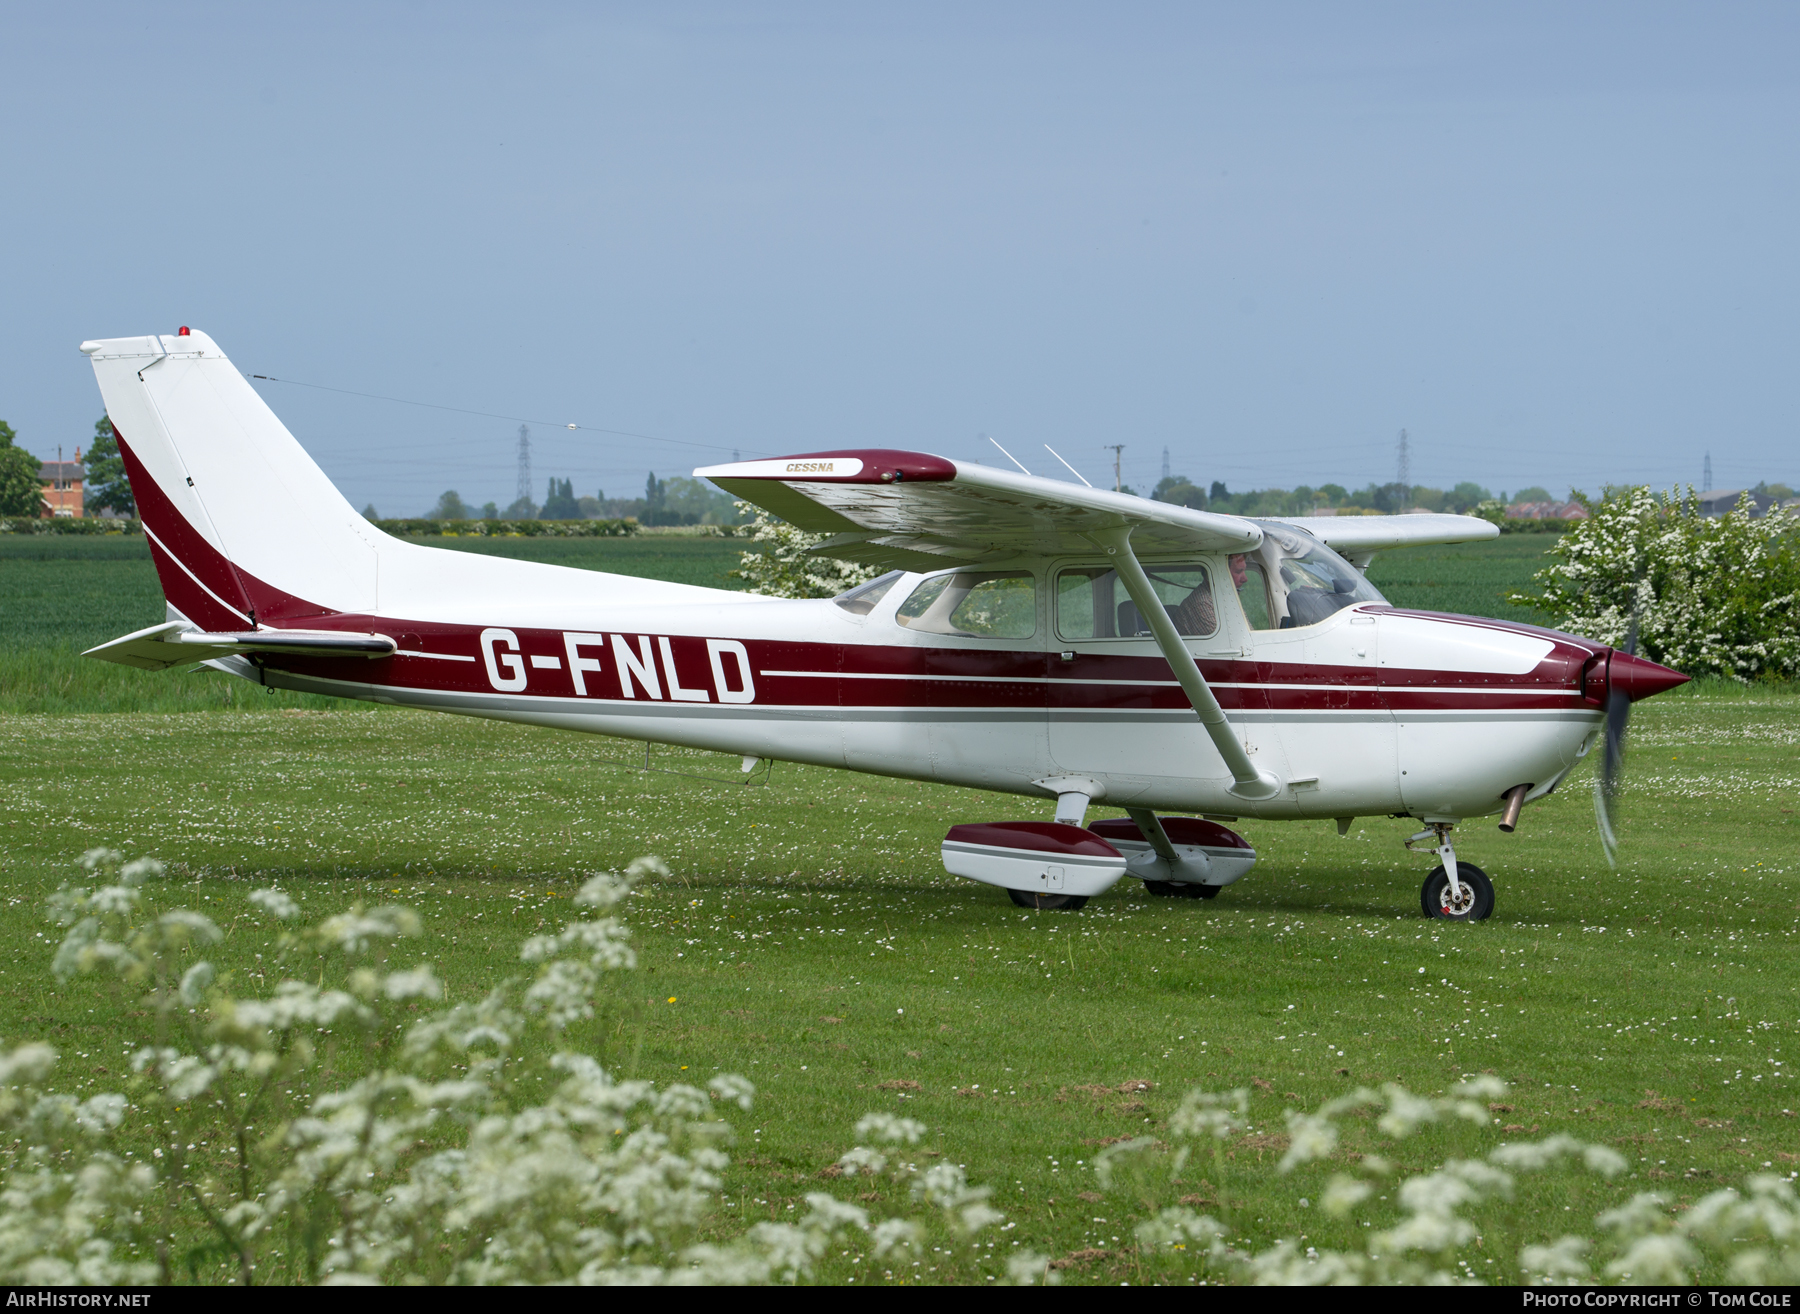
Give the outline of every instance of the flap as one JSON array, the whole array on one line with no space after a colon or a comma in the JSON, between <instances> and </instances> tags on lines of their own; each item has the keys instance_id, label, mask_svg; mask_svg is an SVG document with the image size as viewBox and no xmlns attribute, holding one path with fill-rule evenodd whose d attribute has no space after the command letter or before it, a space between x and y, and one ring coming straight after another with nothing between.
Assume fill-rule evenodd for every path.
<instances>
[{"instance_id":1,"label":"flap","mask_svg":"<svg viewBox=\"0 0 1800 1314\"><path fill-rule=\"evenodd\" d=\"M253 632L221 633L199 631L183 620L145 628L86 651L82 655L143 669L158 670L187 662L208 660L235 654L273 654L383 657L392 655L398 646L392 638L380 634L327 631L261 629Z\"/></svg>"},{"instance_id":2,"label":"flap","mask_svg":"<svg viewBox=\"0 0 1800 1314\"><path fill-rule=\"evenodd\" d=\"M829 535L819 553L891 568L928 571L1001 555L1026 554L1045 556L1094 551L1093 533L1133 525L1132 549L1141 556L1186 551L1248 551L1261 544L1262 530L1249 520L919 453L873 449L816 453L701 468L693 473L805 531Z\"/></svg>"}]
</instances>

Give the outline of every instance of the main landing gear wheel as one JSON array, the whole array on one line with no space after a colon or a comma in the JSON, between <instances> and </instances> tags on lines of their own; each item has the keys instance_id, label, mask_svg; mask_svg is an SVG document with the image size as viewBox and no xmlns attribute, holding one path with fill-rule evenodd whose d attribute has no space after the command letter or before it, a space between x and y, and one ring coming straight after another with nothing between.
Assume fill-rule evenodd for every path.
<instances>
[{"instance_id":1,"label":"main landing gear wheel","mask_svg":"<svg viewBox=\"0 0 1800 1314\"><path fill-rule=\"evenodd\" d=\"M1013 903L1021 907L1036 910L1078 910L1088 902L1088 897L1068 894L1057 894L1008 889L1008 893Z\"/></svg>"},{"instance_id":2,"label":"main landing gear wheel","mask_svg":"<svg viewBox=\"0 0 1800 1314\"><path fill-rule=\"evenodd\" d=\"M1453 920L1478 921L1487 919L1494 909L1495 895L1491 881L1481 869L1470 864L1458 862L1457 869L1461 898L1452 899L1448 875L1444 867L1436 867L1424 881L1421 897L1423 912L1428 917Z\"/></svg>"},{"instance_id":3,"label":"main landing gear wheel","mask_svg":"<svg viewBox=\"0 0 1800 1314\"><path fill-rule=\"evenodd\" d=\"M1144 888L1151 896L1208 899L1216 898L1221 887L1208 885L1180 882L1144 881Z\"/></svg>"}]
</instances>

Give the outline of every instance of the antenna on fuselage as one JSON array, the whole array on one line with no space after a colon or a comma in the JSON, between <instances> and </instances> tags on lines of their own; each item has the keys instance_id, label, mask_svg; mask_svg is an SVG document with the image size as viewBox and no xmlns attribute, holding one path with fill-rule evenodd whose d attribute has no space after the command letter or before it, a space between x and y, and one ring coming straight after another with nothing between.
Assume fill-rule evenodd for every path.
<instances>
[{"instance_id":1,"label":"antenna on fuselage","mask_svg":"<svg viewBox=\"0 0 1800 1314\"><path fill-rule=\"evenodd\" d=\"M1030 476L1031 472L998 442L984 434L988 441L994 445L1003 455L1023 472Z\"/></svg>"}]
</instances>

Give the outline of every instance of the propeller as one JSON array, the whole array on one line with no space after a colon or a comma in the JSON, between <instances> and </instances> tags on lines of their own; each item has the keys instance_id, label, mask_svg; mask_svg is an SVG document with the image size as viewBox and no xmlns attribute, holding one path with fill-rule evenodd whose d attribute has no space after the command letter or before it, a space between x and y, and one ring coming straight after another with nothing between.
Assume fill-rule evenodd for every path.
<instances>
[{"instance_id":1,"label":"propeller","mask_svg":"<svg viewBox=\"0 0 1800 1314\"><path fill-rule=\"evenodd\" d=\"M1599 833L1609 867L1616 870L1617 837L1615 828L1617 795L1623 763L1626 735L1628 730L1632 697L1623 682L1609 679L1609 693L1606 706L1603 755L1595 780L1595 808ZM1622 652L1628 657L1635 657L1638 638L1638 617L1634 613Z\"/></svg>"}]
</instances>

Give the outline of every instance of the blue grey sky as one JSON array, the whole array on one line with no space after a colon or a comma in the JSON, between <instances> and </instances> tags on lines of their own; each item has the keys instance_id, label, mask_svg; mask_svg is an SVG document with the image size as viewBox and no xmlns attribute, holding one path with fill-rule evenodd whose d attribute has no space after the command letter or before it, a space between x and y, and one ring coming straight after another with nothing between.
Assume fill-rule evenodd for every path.
<instances>
[{"instance_id":1,"label":"blue grey sky","mask_svg":"<svg viewBox=\"0 0 1800 1314\"><path fill-rule=\"evenodd\" d=\"M0 14L6 56L0 413L40 455L84 441L100 409L81 339L203 327L246 373L534 420L537 497L551 473L617 496L715 459L845 447L891 445L998 462L989 433L1040 473L1062 474L1040 445L1052 444L1097 483L1110 480L1110 443L1124 443L1124 478L1143 490L1169 448L1175 472L1241 487L1392 480L1397 432L1409 430L1415 483L1596 489L1604 482L1696 482L1710 450L1717 488L1800 476L1796 458L1799 8L1791 4L803 4L9 5ZM516 423L275 383L257 386L356 505L418 515L448 486L475 502L513 497Z\"/></svg>"}]
</instances>

